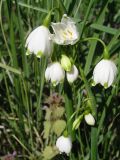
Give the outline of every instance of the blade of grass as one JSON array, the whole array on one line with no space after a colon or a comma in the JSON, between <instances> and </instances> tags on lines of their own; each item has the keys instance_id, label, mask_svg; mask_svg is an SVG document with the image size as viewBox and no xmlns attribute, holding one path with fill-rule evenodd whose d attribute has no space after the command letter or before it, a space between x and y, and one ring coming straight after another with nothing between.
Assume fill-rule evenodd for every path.
<instances>
[{"instance_id":1,"label":"blade of grass","mask_svg":"<svg viewBox=\"0 0 120 160\"><path fill-rule=\"evenodd\" d=\"M96 30L100 31L114 35L116 34L117 31L118 30L110 27L107 27L103 25L95 23L94 23L90 25L90 27Z\"/></svg>"},{"instance_id":2,"label":"blade of grass","mask_svg":"<svg viewBox=\"0 0 120 160\"><path fill-rule=\"evenodd\" d=\"M98 42L93 41L95 42L92 41L90 44L90 47L86 61L85 67L84 70L85 75L87 75L89 72L90 67L93 59L93 55L94 56L97 43ZM110 0L109 0L107 1L106 1L102 8L102 10L101 10L98 18L96 23L98 24L102 24L104 21L105 16L105 12L107 8L108 4ZM99 34L98 33L94 33L93 36L94 37L99 38Z\"/></svg>"},{"instance_id":3,"label":"blade of grass","mask_svg":"<svg viewBox=\"0 0 120 160\"><path fill-rule=\"evenodd\" d=\"M16 74L21 75L22 73L22 72L15 68L9 66L0 62L0 67L6 70L6 71L10 71Z\"/></svg>"}]
</instances>

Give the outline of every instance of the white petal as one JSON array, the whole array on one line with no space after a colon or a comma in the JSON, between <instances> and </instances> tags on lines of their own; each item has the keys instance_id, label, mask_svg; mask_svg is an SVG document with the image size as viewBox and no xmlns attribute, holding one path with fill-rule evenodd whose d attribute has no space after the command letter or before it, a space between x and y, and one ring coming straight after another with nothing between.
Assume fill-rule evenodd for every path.
<instances>
[{"instance_id":1,"label":"white petal","mask_svg":"<svg viewBox=\"0 0 120 160\"><path fill-rule=\"evenodd\" d=\"M50 79L50 72L52 64L49 64L46 69L45 73L45 77L46 81L49 81Z\"/></svg>"},{"instance_id":2,"label":"white petal","mask_svg":"<svg viewBox=\"0 0 120 160\"><path fill-rule=\"evenodd\" d=\"M59 83L64 80L65 74L65 72L61 66L60 63L57 62L53 64L51 70L50 76L51 78L51 82L52 82L55 83L53 82Z\"/></svg>"},{"instance_id":3,"label":"white petal","mask_svg":"<svg viewBox=\"0 0 120 160\"><path fill-rule=\"evenodd\" d=\"M54 41L58 44L63 44L65 40L65 38L63 36L63 32L66 28L67 26L65 24L59 23L51 23L51 25L55 33L53 38L53 42Z\"/></svg>"},{"instance_id":4,"label":"white petal","mask_svg":"<svg viewBox=\"0 0 120 160\"><path fill-rule=\"evenodd\" d=\"M62 136L58 138L56 142L56 146L62 154L64 151L67 155L68 154L71 152L72 146L72 142L70 137L66 137Z\"/></svg>"},{"instance_id":5,"label":"white petal","mask_svg":"<svg viewBox=\"0 0 120 160\"><path fill-rule=\"evenodd\" d=\"M61 20L61 23L68 24L66 25L71 24L75 24L75 23L71 18L66 15L68 14L64 14Z\"/></svg>"},{"instance_id":6,"label":"white petal","mask_svg":"<svg viewBox=\"0 0 120 160\"><path fill-rule=\"evenodd\" d=\"M76 66L74 65L73 64L71 71L70 72L66 72L67 79L69 83L73 83L78 77L78 70Z\"/></svg>"},{"instance_id":7,"label":"white petal","mask_svg":"<svg viewBox=\"0 0 120 160\"><path fill-rule=\"evenodd\" d=\"M115 78L117 71L117 69L115 65L112 61L103 59L103 60L100 61L95 67L93 73L93 78L96 84L99 83L104 86L106 82L108 85L108 87L111 86Z\"/></svg>"},{"instance_id":8,"label":"white petal","mask_svg":"<svg viewBox=\"0 0 120 160\"><path fill-rule=\"evenodd\" d=\"M51 53L53 48L53 44L49 37L50 37L50 33L48 29L49 28L43 27L45 26L41 26L39 27L38 27L34 30L31 32L26 41L26 46L28 47L29 51L34 53L35 54L39 53L37 52L42 52L44 54L49 56Z\"/></svg>"},{"instance_id":9,"label":"white petal","mask_svg":"<svg viewBox=\"0 0 120 160\"><path fill-rule=\"evenodd\" d=\"M67 15L63 15L63 17L61 21L62 22L56 23L52 23L52 25L51 25L53 29L55 34L53 35L55 36L52 36L53 41L58 44L61 45L67 45L71 44L72 45L76 43L79 39L79 33L75 24L74 21L72 21L70 17L67 17Z\"/></svg>"}]
</instances>

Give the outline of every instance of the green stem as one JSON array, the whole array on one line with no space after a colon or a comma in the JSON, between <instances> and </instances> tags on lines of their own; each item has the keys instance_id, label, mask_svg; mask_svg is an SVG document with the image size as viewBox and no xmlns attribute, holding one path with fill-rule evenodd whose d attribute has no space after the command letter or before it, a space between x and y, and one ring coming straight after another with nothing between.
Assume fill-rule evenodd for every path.
<instances>
[{"instance_id":1,"label":"green stem","mask_svg":"<svg viewBox=\"0 0 120 160\"><path fill-rule=\"evenodd\" d=\"M47 59L46 57L43 57L41 61L41 66L40 64L41 68L40 83L40 91L38 96L37 107L37 111L36 109L37 113L37 125L39 129L39 125L42 115L42 111L41 100L43 92L44 85L45 75L45 71L46 67Z\"/></svg>"},{"instance_id":2,"label":"green stem","mask_svg":"<svg viewBox=\"0 0 120 160\"><path fill-rule=\"evenodd\" d=\"M97 121L97 115L96 102L93 94L91 89L85 76L84 73L83 68L82 70L81 66L79 66L80 73L83 81L85 85L87 92L91 101L92 107L91 105L92 113L94 116ZM97 153L98 155L97 148L97 126L93 126L91 129L91 160L97 160Z\"/></svg>"},{"instance_id":3,"label":"green stem","mask_svg":"<svg viewBox=\"0 0 120 160\"><path fill-rule=\"evenodd\" d=\"M68 129L68 133L71 137L74 142L75 139L75 134L73 130L72 129L73 119L71 119L71 115L73 114L73 107L72 96L72 92L71 87L68 82L69 81L65 80L64 85L64 90L65 104L66 113L67 119L67 124L68 128L66 129Z\"/></svg>"},{"instance_id":4,"label":"green stem","mask_svg":"<svg viewBox=\"0 0 120 160\"><path fill-rule=\"evenodd\" d=\"M109 59L109 53L107 47L104 42L100 39L96 37L90 37L86 38L80 41L81 42L93 40L99 41L102 45L104 49L103 55L104 59Z\"/></svg>"}]
</instances>

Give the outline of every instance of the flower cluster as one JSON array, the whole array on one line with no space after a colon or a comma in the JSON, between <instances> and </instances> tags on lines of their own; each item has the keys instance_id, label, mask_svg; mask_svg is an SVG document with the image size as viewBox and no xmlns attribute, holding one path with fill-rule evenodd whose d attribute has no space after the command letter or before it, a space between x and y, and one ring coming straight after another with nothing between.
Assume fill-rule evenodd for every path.
<instances>
[{"instance_id":1,"label":"flower cluster","mask_svg":"<svg viewBox=\"0 0 120 160\"><path fill-rule=\"evenodd\" d=\"M27 38L25 46L27 47L27 51L26 54L34 54L39 58L43 57L41 56L51 57L53 51L53 47L54 43L65 46L66 45L72 45L76 44L79 40L80 36L76 25L74 21L69 17L65 14L64 14L61 20L61 22L53 23L52 21L51 26L53 30L53 31L52 35L49 30L46 26L42 25L38 27L31 32ZM69 56L69 57L62 53L60 61L57 61L49 63L45 71L45 78L47 82L50 82L55 86L60 83L64 81L65 77L67 80L70 84L74 82L78 77L79 72L76 66L73 62L73 58ZM92 85L94 86L98 84L99 83L106 88L110 87L113 83L116 77L117 72L117 68L114 62L104 57L95 67L93 71L93 75L92 77L93 81ZM72 148L72 142L70 137L62 136L58 138L56 142L56 146L60 152L60 153L64 152L67 154L69 154ZM85 120L87 124L91 126L95 125L95 119L91 112L85 112L82 116ZM80 116L77 121L76 120L78 126L78 120L80 124L81 118Z\"/></svg>"},{"instance_id":2,"label":"flower cluster","mask_svg":"<svg viewBox=\"0 0 120 160\"><path fill-rule=\"evenodd\" d=\"M38 27L31 32L27 38L25 46L27 47L27 51L26 53L27 55L32 53L36 55L39 59L40 58L44 55L45 56L50 57L53 51L53 44L55 43L59 45L73 45L77 42L79 41L79 33L76 25L74 21L69 17L65 14L64 14L61 20L61 22L53 23L52 21L51 25L53 29L54 33L52 35L49 30L46 26L43 25ZM53 85L56 85L64 80L65 76L65 70L66 72L66 77L69 83L72 83L77 79L78 75L78 71L77 67L73 64L72 64L70 60L66 55L62 55L61 62L62 63L57 62L53 62L48 65L45 73L45 77L47 81L51 81ZM92 85L94 86L99 83L106 88L110 87L114 81L117 73L117 68L113 61L106 59L102 59L95 67L93 73L93 83Z\"/></svg>"},{"instance_id":3,"label":"flower cluster","mask_svg":"<svg viewBox=\"0 0 120 160\"><path fill-rule=\"evenodd\" d=\"M51 81L54 86L55 86L59 83L63 82L65 77L65 70L66 72L66 76L69 83L72 83L77 79L78 75L78 70L76 66L71 64L71 63L68 57L64 55L62 55L61 62L62 63L56 62L52 63L47 66L45 73L45 77L46 81Z\"/></svg>"},{"instance_id":4,"label":"flower cluster","mask_svg":"<svg viewBox=\"0 0 120 160\"><path fill-rule=\"evenodd\" d=\"M32 53L36 55L39 58L44 55L49 56L52 54L53 48L53 43L55 43L61 45L67 45L71 44L72 45L76 43L79 39L79 34L76 26L74 21L65 14L64 14L62 18L61 22L56 23L52 23L52 25L51 25L54 31L54 34L51 34L49 30L46 26L42 26L44 25L38 27L31 32L27 38L25 46L28 48L27 54L31 54Z\"/></svg>"}]
</instances>

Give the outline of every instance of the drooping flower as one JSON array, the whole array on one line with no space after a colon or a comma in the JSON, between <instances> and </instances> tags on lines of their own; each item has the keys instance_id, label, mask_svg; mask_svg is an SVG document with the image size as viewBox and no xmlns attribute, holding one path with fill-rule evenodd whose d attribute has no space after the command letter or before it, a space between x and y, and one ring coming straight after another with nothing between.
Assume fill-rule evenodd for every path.
<instances>
[{"instance_id":1,"label":"drooping flower","mask_svg":"<svg viewBox=\"0 0 120 160\"><path fill-rule=\"evenodd\" d=\"M84 117L87 124L93 126L95 124L95 120L92 114L90 112L88 115L87 113Z\"/></svg>"},{"instance_id":2,"label":"drooping flower","mask_svg":"<svg viewBox=\"0 0 120 160\"><path fill-rule=\"evenodd\" d=\"M65 14L64 14L61 20L61 22L56 23L52 23L52 25L51 25L53 29L55 34L52 35L52 38L54 42L60 45L70 45L68 44L74 45L79 39L79 33L77 29L77 26L76 26L74 21L69 17Z\"/></svg>"},{"instance_id":3,"label":"drooping flower","mask_svg":"<svg viewBox=\"0 0 120 160\"><path fill-rule=\"evenodd\" d=\"M61 61L61 65L65 71L70 71L72 66L70 59L65 55L62 55Z\"/></svg>"},{"instance_id":4,"label":"drooping flower","mask_svg":"<svg viewBox=\"0 0 120 160\"><path fill-rule=\"evenodd\" d=\"M57 62L49 64L47 68L46 69L45 74L45 78L47 81L51 81L54 86L63 81L65 76L65 72L59 62Z\"/></svg>"},{"instance_id":5,"label":"drooping flower","mask_svg":"<svg viewBox=\"0 0 120 160\"><path fill-rule=\"evenodd\" d=\"M93 85L95 85L99 83L106 88L110 87L114 81L117 73L117 68L115 64L110 60L104 59L100 61L95 67L93 73Z\"/></svg>"},{"instance_id":6,"label":"drooping flower","mask_svg":"<svg viewBox=\"0 0 120 160\"><path fill-rule=\"evenodd\" d=\"M61 136L57 139L56 143L56 147L59 149L60 153L64 153L69 154L71 152L72 146L72 141L70 137L67 137Z\"/></svg>"},{"instance_id":7,"label":"drooping flower","mask_svg":"<svg viewBox=\"0 0 120 160\"><path fill-rule=\"evenodd\" d=\"M53 48L53 43L51 39L50 38L50 33L48 28L44 26L40 26L38 27L31 32L27 38L26 42L25 47L27 47L28 51L27 54L29 54L33 53L39 58L41 58L42 55L50 56L52 52Z\"/></svg>"},{"instance_id":8,"label":"drooping flower","mask_svg":"<svg viewBox=\"0 0 120 160\"><path fill-rule=\"evenodd\" d=\"M76 66L74 64L71 69L72 70L66 73L67 79L69 83L73 83L78 77L78 70Z\"/></svg>"}]
</instances>

